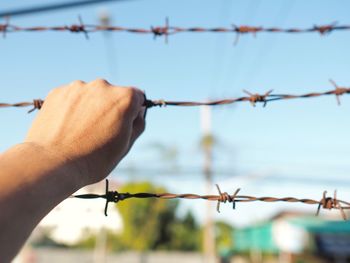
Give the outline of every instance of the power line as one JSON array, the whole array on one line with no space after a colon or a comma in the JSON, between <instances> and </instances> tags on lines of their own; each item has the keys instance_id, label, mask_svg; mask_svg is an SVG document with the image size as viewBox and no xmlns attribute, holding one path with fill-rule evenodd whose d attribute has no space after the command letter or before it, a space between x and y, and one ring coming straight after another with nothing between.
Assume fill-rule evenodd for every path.
<instances>
[{"instance_id":1,"label":"power line","mask_svg":"<svg viewBox=\"0 0 350 263\"><path fill-rule=\"evenodd\" d=\"M22 8L4 11L0 12L0 17L11 17L25 15L40 13L49 11L53 11L71 8L101 3L106 2L119 1L117 2L126 1L124 0L84 0L82 1L75 1L71 2L59 3L48 5L43 5L39 6Z\"/></svg>"}]
</instances>

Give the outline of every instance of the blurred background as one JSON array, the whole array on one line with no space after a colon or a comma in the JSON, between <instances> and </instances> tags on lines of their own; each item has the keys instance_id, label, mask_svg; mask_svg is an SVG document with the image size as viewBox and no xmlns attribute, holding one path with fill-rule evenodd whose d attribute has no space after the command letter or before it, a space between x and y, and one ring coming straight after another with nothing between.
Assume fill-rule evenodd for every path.
<instances>
[{"instance_id":1,"label":"blurred background","mask_svg":"<svg viewBox=\"0 0 350 263\"><path fill-rule=\"evenodd\" d=\"M299 94L333 89L330 78L341 86L349 86L350 54L348 50L350 35L347 30L326 35L316 33L304 34L262 33L241 35L235 46L236 35L232 33L183 33L169 36L167 45L162 36L155 39L151 35L105 32L90 33L88 41L83 35L67 32L29 32L7 33L5 38L0 39L1 102L20 102L45 97L52 88L69 83L77 79L88 81L103 77L115 85L135 86L145 91L148 99L185 100L205 100L243 96L242 89L255 93L264 93L272 88L275 93ZM112 189L122 192L158 192L216 194L215 183L230 194L241 187L241 194L257 196L296 197L320 200L325 189L331 196L336 188L340 199L350 200L349 158L350 154L349 121L350 99L346 96L341 97L342 106L338 106L334 96L313 99L284 101L253 107L248 103L206 108L163 107L149 109L147 116L147 128L128 155L109 177ZM314 216L317 206L285 203L238 203L234 211L231 204L221 204L221 213L216 213L216 204L200 200L130 200L111 205L108 218L103 215L104 201L67 199L54 209L35 230L15 262L266 262L347 262L350 257L350 223L341 220L339 211L322 211L319 217ZM350 24L349 14L350 2L338 0L290 0L280 1L258 0L182 0L172 1L150 0L98 1L94 3L36 12L38 7L77 2L30 0L1 2L0 14L12 14L8 23L20 26L57 26L79 24L78 16L87 24L115 25L147 29L163 25L168 16L170 26L193 27L230 27L234 25L305 28L333 23ZM5 108L0 113L2 139L0 145L1 152L22 141L35 115L29 114L22 108ZM105 182L80 189L79 193L104 193ZM7 23L4 16L0 24Z\"/></svg>"}]
</instances>

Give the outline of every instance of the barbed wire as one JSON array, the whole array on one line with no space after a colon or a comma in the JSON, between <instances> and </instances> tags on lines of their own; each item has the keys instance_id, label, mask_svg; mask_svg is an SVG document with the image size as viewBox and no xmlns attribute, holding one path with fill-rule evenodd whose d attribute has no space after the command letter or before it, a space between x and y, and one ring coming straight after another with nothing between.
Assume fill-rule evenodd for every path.
<instances>
[{"instance_id":1,"label":"barbed wire","mask_svg":"<svg viewBox=\"0 0 350 263\"><path fill-rule=\"evenodd\" d=\"M2 32L4 37L5 37L7 33L28 32L36 32L51 31L60 32L83 33L87 39L89 33L104 31L113 32L123 32L137 34L151 34L155 38L163 36L167 44L169 35L172 35L182 33L236 33L236 38L235 43L237 43L239 36L243 34L251 34L255 36L259 33L289 33L293 34L300 33L318 33L322 35L328 34L334 31L346 31L350 30L350 25L339 25L335 22L323 25L316 25L306 28L294 28L266 27L260 26L238 25L233 24L229 27L214 27L210 28L200 27L186 27L170 26L168 17L165 20L165 24L162 26L152 26L149 28L136 28L117 26L100 25L88 24L84 24L80 16L78 17L79 23L75 24L58 26L21 26L10 24L9 18L6 18L5 23L0 24L0 32Z\"/></svg>"},{"instance_id":2,"label":"barbed wire","mask_svg":"<svg viewBox=\"0 0 350 263\"><path fill-rule=\"evenodd\" d=\"M156 100L149 100L145 97L144 105L146 108L169 106L210 106L225 105L232 104L240 102L248 102L255 107L257 103L263 103L264 108L268 102L293 99L304 98L311 98L331 95L335 95L338 105L340 105L340 96L350 93L350 88L338 86L333 80L329 81L334 85L335 89L323 92L313 92L299 95L283 94L272 94L273 90L269 90L269 91L263 94L254 94L248 91L242 90L249 96L245 96L231 99L227 99L208 101L203 102L187 101L178 101ZM11 107L25 107L32 106L32 109L27 112L30 113L37 109L41 109L45 101L40 99L35 99L31 102L7 103L0 103L0 108Z\"/></svg>"},{"instance_id":3,"label":"barbed wire","mask_svg":"<svg viewBox=\"0 0 350 263\"><path fill-rule=\"evenodd\" d=\"M293 197L285 197L281 198L273 197L257 197L245 195L238 195L240 188L236 189L232 195L221 191L220 187L216 184L218 195L203 195L188 193L184 194L162 193L120 193L117 191L109 191L109 182L106 180L105 194L101 195L95 194L83 194L70 196L74 198L89 199L101 198L106 199L104 213L107 217L108 204L111 202L116 203L129 199L134 198L142 199L147 198L170 199L192 199L196 200L201 199L209 201L217 201L217 212L220 212L220 203L232 203L234 210L236 207L236 203L241 202L254 202L258 201L263 202L278 202L301 203L312 205L317 205L316 217L319 215L321 208L326 209L338 209L343 219L346 220L347 218L344 210L350 209L350 204L349 202L337 199L337 192L334 191L334 197L327 197L327 191L324 191L321 200L305 199L306 198L301 199Z\"/></svg>"},{"instance_id":4,"label":"barbed wire","mask_svg":"<svg viewBox=\"0 0 350 263\"><path fill-rule=\"evenodd\" d=\"M35 99L31 102L27 102L13 103L14 104L8 103L0 103L0 108L11 107L26 107L31 106L34 107L27 112L30 113L37 109L40 110L44 102L43 100L39 99Z\"/></svg>"},{"instance_id":5,"label":"barbed wire","mask_svg":"<svg viewBox=\"0 0 350 263\"><path fill-rule=\"evenodd\" d=\"M211 106L231 104L238 102L242 102L246 101L251 103L251 105L255 107L257 102L263 103L264 108L268 102L282 100L302 98L310 98L323 96L328 95L335 95L337 100L338 105L340 105L340 97L341 95L350 93L350 87L340 87L332 80L329 81L334 85L335 89L323 92L313 92L299 95L283 94L272 94L273 90L270 90L263 94L252 93L246 90L242 90L249 96L245 96L231 99L216 100L212 101L203 102L181 101L183 102L176 101L154 100L153 101L147 100L146 105L147 107L162 106Z\"/></svg>"}]
</instances>

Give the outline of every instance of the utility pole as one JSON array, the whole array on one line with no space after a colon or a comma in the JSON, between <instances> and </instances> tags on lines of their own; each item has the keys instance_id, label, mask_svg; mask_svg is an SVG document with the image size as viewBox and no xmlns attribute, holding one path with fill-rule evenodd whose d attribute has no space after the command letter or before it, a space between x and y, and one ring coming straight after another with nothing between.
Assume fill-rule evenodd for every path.
<instances>
[{"instance_id":1,"label":"utility pole","mask_svg":"<svg viewBox=\"0 0 350 263\"><path fill-rule=\"evenodd\" d=\"M212 175L213 175L212 169L213 153L213 147L214 141L211 129L211 108L208 106L201 106L201 119L202 137L201 144L204 154L203 172L205 181L206 194L210 194L213 183ZM215 239L213 218L211 202L207 202L206 212L206 216L204 224L204 262L209 263L215 262L216 253L215 248Z\"/></svg>"},{"instance_id":2,"label":"utility pole","mask_svg":"<svg viewBox=\"0 0 350 263\"><path fill-rule=\"evenodd\" d=\"M114 40L113 36L110 34L112 33L107 31L103 33L104 39L105 44L106 58L108 65L110 76L110 77L115 79L118 77L117 74L118 70L116 48L115 50ZM99 21L101 26L105 26L106 27L111 26L112 22L112 18L108 10L102 10L99 14Z\"/></svg>"},{"instance_id":3,"label":"utility pole","mask_svg":"<svg viewBox=\"0 0 350 263\"><path fill-rule=\"evenodd\" d=\"M102 226L96 238L96 243L93 256L93 262L98 263L103 263L107 262L107 230L103 227Z\"/></svg>"}]
</instances>

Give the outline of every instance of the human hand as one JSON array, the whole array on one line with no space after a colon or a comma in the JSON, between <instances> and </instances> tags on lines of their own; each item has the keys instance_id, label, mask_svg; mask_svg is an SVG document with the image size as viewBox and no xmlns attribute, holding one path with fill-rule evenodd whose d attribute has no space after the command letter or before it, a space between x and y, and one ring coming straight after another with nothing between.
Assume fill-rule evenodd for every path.
<instances>
[{"instance_id":1,"label":"human hand","mask_svg":"<svg viewBox=\"0 0 350 263\"><path fill-rule=\"evenodd\" d=\"M45 102L27 135L25 142L34 144L57 156L61 156L69 162L73 162L80 169L78 183L82 186L96 182L106 177L127 153L135 141L145 128L144 112L145 112L143 92L135 88L126 88L113 86L104 80L96 80L87 84L81 81L75 81L69 85L57 88L51 91L45 100Z\"/></svg>"}]
</instances>

